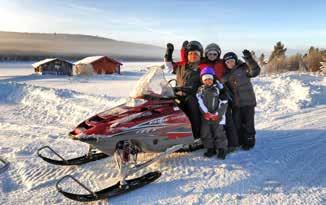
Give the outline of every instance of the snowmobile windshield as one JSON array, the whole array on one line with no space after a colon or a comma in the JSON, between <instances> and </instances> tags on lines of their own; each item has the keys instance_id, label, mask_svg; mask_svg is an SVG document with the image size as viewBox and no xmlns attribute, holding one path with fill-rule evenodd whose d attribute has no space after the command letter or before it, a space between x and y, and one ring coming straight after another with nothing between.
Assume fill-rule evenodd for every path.
<instances>
[{"instance_id":1,"label":"snowmobile windshield","mask_svg":"<svg viewBox=\"0 0 326 205\"><path fill-rule=\"evenodd\" d=\"M172 88L168 83L164 76L164 73L161 67L157 66L153 67L151 67L148 72L139 79L135 88L131 93L130 96L133 98L140 99L147 97L145 96L150 96L154 98L170 98L174 97L174 93Z\"/></svg>"}]
</instances>

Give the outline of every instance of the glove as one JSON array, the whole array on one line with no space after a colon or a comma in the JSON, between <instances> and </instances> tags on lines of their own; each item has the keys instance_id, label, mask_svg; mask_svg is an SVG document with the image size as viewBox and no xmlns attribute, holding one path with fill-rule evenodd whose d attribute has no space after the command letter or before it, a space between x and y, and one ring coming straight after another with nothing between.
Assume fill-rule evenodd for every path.
<instances>
[{"instance_id":1,"label":"glove","mask_svg":"<svg viewBox=\"0 0 326 205\"><path fill-rule=\"evenodd\" d=\"M207 112L205 113L204 114L204 119L208 121L211 119L211 113Z\"/></svg>"},{"instance_id":2,"label":"glove","mask_svg":"<svg viewBox=\"0 0 326 205\"><path fill-rule=\"evenodd\" d=\"M211 120L216 121L220 120L219 119L218 114L215 114L211 116Z\"/></svg>"},{"instance_id":3,"label":"glove","mask_svg":"<svg viewBox=\"0 0 326 205\"><path fill-rule=\"evenodd\" d=\"M173 87L174 92L177 92L182 91L181 87Z\"/></svg>"},{"instance_id":4,"label":"glove","mask_svg":"<svg viewBox=\"0 0 326 205\"><path fill-rule=\"evenodd\" d=\"M188 45L189 42L187 40L183 42L182 47L182 48L186 49Z\"/></svg>"},{"instance_id":5,"label":"glove","mask_svg":"<svg viewBox=\"0 0 326 205\"><path fill-rule=\"evenodd\" d=\"M174 49L174 45L172 43L168 43L167 46L167 50L171 51L172 53Z\"/></svg>"},{"instance_id":6,"label":"glove","mask_svg":"<svg viewBox=\"0 0 326 205\"><path fill-rule=\"evenodd\" d=\"M207 112L208 113L204 113L204 119L208 121L211 120L211 113Z\"/></svg>"},{"instance_id":7,"label":"glove","mask_svg":"<svg viewBox=\"0 0 326 205\"><path fill-rule=\"evenodd\" d=\"M183 42L182 47L180 51L181 62L184 63L186 63L187 59L187 47L189 42L187 40Z\"/></svg>"},{"instance_id":8,"label":"glove","mask_svg":"<svg viewBox=\"0 0 326 205\"><path fill-rule=\"evenodd\" d=\"M174 49L174 47L172 43L168 43L167 46L165 56L165 61L170 62L172 62L172 56Z\"/></svg>"},{"instance_id":9,"label":"glove","mask_svg":"<svg viewBox=\"0 0 326 205\"><path fill-rule=\"evenodd\" d=\"M252 55L250 51L246 49L244 50L243 50L242 54L243 52L243 57L245 60L248 59L252 59Z\"/></svg>"}]
</instances>

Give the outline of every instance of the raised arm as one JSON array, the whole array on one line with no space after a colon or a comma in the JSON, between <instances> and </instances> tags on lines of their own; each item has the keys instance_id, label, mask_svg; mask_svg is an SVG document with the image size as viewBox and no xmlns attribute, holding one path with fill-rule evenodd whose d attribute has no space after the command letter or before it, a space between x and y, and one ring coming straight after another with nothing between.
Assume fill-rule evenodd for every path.
<instances>
[{"instance_id":1,"label":"raised arm","mask_svg":"<svg viewBox=\"0 0 326 205\"><path fill-rule=\"evenodd\" d=\"M167 72L174 73L175 73L175 67L172 56L173 55L174 47L172 43L168 43L166 49L166 51L164 56L165 68L169 71Z\"/></svg>"},{"instance_id":2,"label":"raised arm","mask_svg":"<svg viewBox=\"0 0 326 205\"><path fill-rule=\"evenodd\" d=\"M258 76L260 73L261 69L257 62L254 60L249 50L244 50L243 53L243 58L245 61L248 67L248 77L252 77L251 78Z\"/></svg>"},{"instance_id":3,"label":"raised arm","mask_svg":"<svg viewBox=\"0 0 326 205\"><path fill-rule=\"evenodd\" d=\"M170 72L174 74L176 74L176 70L178 66L183 65L187 63L187 46L189 42L187 40L183 42L182 47L180 51L180 61L176 62L173 61L173 55L174 47L172 43L168 43L167 46L165 56L164 55L165 66L168 70Z\"/></svg>"}]
</instances>

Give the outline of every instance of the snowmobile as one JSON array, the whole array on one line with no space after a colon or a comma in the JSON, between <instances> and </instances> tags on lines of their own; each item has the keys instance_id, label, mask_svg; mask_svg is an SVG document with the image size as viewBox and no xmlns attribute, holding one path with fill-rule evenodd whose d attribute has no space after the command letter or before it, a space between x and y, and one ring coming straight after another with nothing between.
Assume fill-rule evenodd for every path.
<instances>
[{"instance_id":1,"label":"snowmobile","mask_svg":"<svg viewBox=\"0 0 326 205\"><path fill-rule=\"evenodd\" d=\"M65 196L71 199L79 201L91 201L109 198L132 190L140 187L152 182L160 177L161 173L157 171L146 174L138 178L131 179L127 179L127 177L157 161L169 154L175 152L196 150L203 147L199 139L195 140L193 136L190 122L187 116L178 106L179 101L175 94L178 90L186 91L187 88L173 86L175 79L167 81L161 67L152 67L145 75L141 77L130 97L125 103L93 116L81 123L69 133L71 139L80 141L89 144L89 152L84 156L72 159L66 159L59 154L49 146L41 147L38 151L38 155L44 160L50 163L58 165L78 165L97 160L102 159L109 156L113 156L119 171L120 179L115 185L99 191L92 191L74 177L70 175L65 176L58 181L56 185L57 190ZM69 179L74 181L90 194L77 194L64 191L62 187L62 181ZM141 163L137 163L137 155L140 153L161 153L151 159ZM47 150L57 156L58 160L46 157L42 153Z\"/></svg>"},{"instance_id":2,"label":"snowmobile","mask_svg":"<svg viewBox=\"0 0 326 205\"><path fill-rule=\"evenodd\" d=\"M0 159L0 173L1 173L7 170L9 166L9 162L1 158Z\"/></svg>"}]
</instances>

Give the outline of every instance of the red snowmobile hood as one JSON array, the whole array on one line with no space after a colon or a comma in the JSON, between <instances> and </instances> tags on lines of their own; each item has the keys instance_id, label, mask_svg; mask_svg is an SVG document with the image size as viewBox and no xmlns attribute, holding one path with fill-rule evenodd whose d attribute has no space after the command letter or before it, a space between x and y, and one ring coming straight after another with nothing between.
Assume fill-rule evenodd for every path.
<instances>
[{"instance_id":1,"label":"red snowmobile hood","mask_svg":"<svg viewBox=\"0 0 326 205\"><path fill-rule=\"evenodd\" d=\"M111 135L116 134L124 130L128 129L137 125L158 117L163 116L174 113L177 109L179 112L179 110L172 99L160 99L154 100L134 99L137 100L142 100L141 104L134 106L130 106L128 102L110 109L101 113L97 114L81 123L72 131L69 133L72 138L75 139L82 135Z\"/></svg>"}]
</instances>

